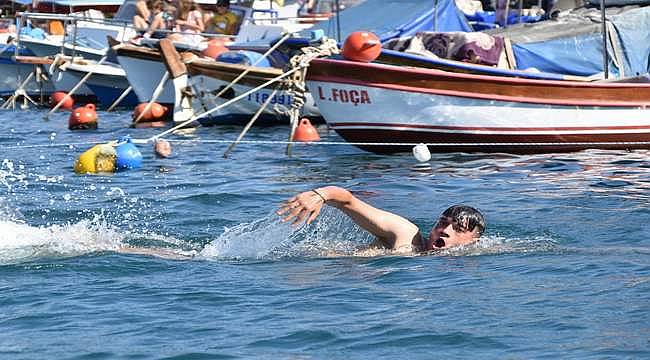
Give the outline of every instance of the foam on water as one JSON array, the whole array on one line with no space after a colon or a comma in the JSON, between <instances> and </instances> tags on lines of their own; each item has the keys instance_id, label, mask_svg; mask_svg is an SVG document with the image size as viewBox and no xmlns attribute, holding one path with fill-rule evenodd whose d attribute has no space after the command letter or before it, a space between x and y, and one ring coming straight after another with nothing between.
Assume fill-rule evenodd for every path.
<instances>
[{"instance_id":1,"label":"foam on water","mask_svg":"<svg viewBox=\"0 0 650 360\"><path fill-rule=\"evenodd\" d=\"M317 220L310 225L303 224L297 227L290 224L281 222L279 216L273 212L261 219L248 223L243 223L234 227L225 229L219 237L205 246L198 257L203 259L226 258L257 258L308 257L323 256L333 253L344 255L351 255L361 245L370 241L371 236L354 224L348 217L336 210L328 207L323 209Z\"/></svg>"},{"instance_id":2,"label":"foam on water","mask_svg":"<svg viewBox=\"0 0 650 360\"><path fill-rule=\"evenodd\" d=\"M35 227L24 223L7 220L0 220L0 265L17 263L50 257L72 257L100 251L114 251L121 247L123 238L118 231L100 220L83 220L75 224L55 225L44 227Z\"/></svg>"}]
</instances>

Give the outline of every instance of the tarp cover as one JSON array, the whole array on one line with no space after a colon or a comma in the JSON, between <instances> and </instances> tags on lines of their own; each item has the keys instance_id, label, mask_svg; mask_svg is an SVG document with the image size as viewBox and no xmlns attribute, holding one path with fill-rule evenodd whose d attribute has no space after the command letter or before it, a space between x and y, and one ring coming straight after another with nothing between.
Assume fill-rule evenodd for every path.
<instances>
[{"instance_id":1,"label":"tarp cover","mask_svg":"<svg viewBox=\"0 0 650 360\"><path fill-rule=\"evenodd\" d=\"M605 7L620 6L633 5L650 5L650 1L646 0L604 0ZM586 0L586 5L592 7L600 7L601 0Z\"/></svg>"},{"instance_id":2,"label":"tarp cover","mask_svg":"<svg viewBox=\"0 0 650 360\"><path fill-rule=\"evenodd\" d=\"M360 30L370 31L374 33L383 41L396 37L413 35L419 31L473 31L462 12L456 6L454 0L368 0L353 7L346 9L339 14L341 32L340 41L344 40L350 33ZM316 24L312 29L322 29L328 37L337 39L337 18L334 16L328 20Z\"/></svg>"},{"instance_id":3,"label":"tarp cover","mask_svg":"<svg viewBox=\"0 0 650 360\"><path fill-rule=\"evenodd\" d=\"M124 0L40 0L39 3L54 3L55 5L64 6L80 7L82 6L86 7L91 6L108 6L121 5ZM33 0L13 0L13 2L25 5L31 5Z\"/></svg>"},{"instance_id":4,"label":"tarp cover","mask_svg":"<svg viewBox=\"0 0 650 360\"><path fill-rule=\"evenodd\" d=\"M533 24L518 25L507 28L487 31L492 35L500 35L510 38L518 69L534 68L541 71L572 75L590 76L603 72L603 48L601 16L599 10L582 8L563 14L556 20L551 20ZM650 56L650 7L607 8L607 20L609 24L608 63L610 74L617 77L624 76L632 76L648 72L649 68L648 60Z\"/></svg>"}]
</instances>

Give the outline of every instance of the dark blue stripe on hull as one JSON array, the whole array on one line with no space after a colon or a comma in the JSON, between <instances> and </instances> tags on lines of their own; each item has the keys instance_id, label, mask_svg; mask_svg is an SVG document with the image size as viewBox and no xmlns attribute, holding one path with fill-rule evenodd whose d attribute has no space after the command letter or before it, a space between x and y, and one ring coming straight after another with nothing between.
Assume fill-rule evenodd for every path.
<instances>
[{"instance_id":1,"label":"dark blue stripe on hull","mask_svg":"<svg viewBox=\"0 0 650 360\"><path fill-rule=\"evenodd\" d=\"M102 107L108 107L123 93L125 89L116 88L87 83L88 86L93 92L96 96ZM134 91L131 91L120 103L119 107L135 107L139 102L139 101Z\"/></svg>"}]
</instances>

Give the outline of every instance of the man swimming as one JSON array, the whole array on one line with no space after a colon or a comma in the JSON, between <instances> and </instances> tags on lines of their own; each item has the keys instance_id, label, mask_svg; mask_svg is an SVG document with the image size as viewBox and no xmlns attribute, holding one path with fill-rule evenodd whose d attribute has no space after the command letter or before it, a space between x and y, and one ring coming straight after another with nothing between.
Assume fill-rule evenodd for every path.
<instances>
[{"instance_id":1,"label":"man swimming","mask_svg":"<svg viewBox=\"0 0 650 360\"><path fill-rule=\"evenodd\" d=\"M371 247L391 249L397 252L423 252L471 244L478 241L485 228L485 221L483 216L479 211L472 207L464 205L454 205L443 212L426 239L422 236L418 227L408 220L398 215L374 207L358 199L347 190L336 186L328 186L300 193L284 202L276 214L283 216L283 221L291 221L296 225L306 220L307 224L311 223L319 214L324 204L336 207L347 215L358 225L375 236L376 240L372 243Z\"/></svg>"}]
</instances>

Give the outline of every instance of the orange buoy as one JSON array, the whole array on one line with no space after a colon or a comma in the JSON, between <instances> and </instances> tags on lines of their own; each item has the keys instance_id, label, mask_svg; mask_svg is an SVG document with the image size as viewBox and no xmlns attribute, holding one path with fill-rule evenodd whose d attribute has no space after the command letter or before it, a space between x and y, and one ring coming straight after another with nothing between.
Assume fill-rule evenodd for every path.
<instances>
[{"instance_id":1,"label":"orange buoy","mask_svg":"<svg viewBox=\"0 0 650 360\"><path fill-rule=\"evenodd\" d=\"M69 119L69 124L68 128L71 130L96 129L97 127L97 119L96 108L94 104L88 104L84 106L74 109L71 113Z\"/></svg>"},{"instance_id":2,"label":"orange buoy","mask_svg":"<svg viewBox=\"0 0 650 360\"><path fill-rule=\"evenodd\" d=\"M294 140L297 141L307 142L318 141L321 139L316 129L306 117L300 120L299 124L296 129L294 135Z\"/></svg>"},{"instance_id":3,"label":"orange buoy","mask_svg":"<svg viewBox=\"0 0 650 360\"><path fill-rule=\"evenodd\" d=\"M372 62L378 57L381 51L381 43L378 37L373 33L365 31L357 31L350 34L346 39L343 45L341 53L345 59L360 62Z\"/></svg>"},{"instance_id":4,"label":"orange buoy","mask_svg":"<svg viewBox=\"0 0 650 360\"><path fill-rule=\"evenodd\" d=\"M53 108L60 102L63 100L63 104L59 107L67 110L71 110L73 108L74 102L73 98L65 92L59 91L60 92L55 92L51 95L50 100L50 106Z\"/></svg>"},{"instance_id":5,"label":"orange buoy","mask_svg":"<svg viewBox=\"0 0 650 360\"><path fill-rule=\"evenodd\" d=\"M154 102L151 105L145 113L145 109L149 103L141 103L137 105L134 111L132 116L134 121L140 117L139 121L157 121L163 118L167 110L166 107ZM140 118L141 113L142 115Z\"/></svg>"},{"instance_id":6,"label":"orange buoy","mask_svg":"<svg viewBox=\"0 0 650 360\"><path fill-rule=\"evenodd\" d=\"M208 41L207 46L201 53L202 57L207 57L213 59L215 59L222 53L229 50L224 44L224 39L212 39Z\"/></svg>"}]
</instances>

